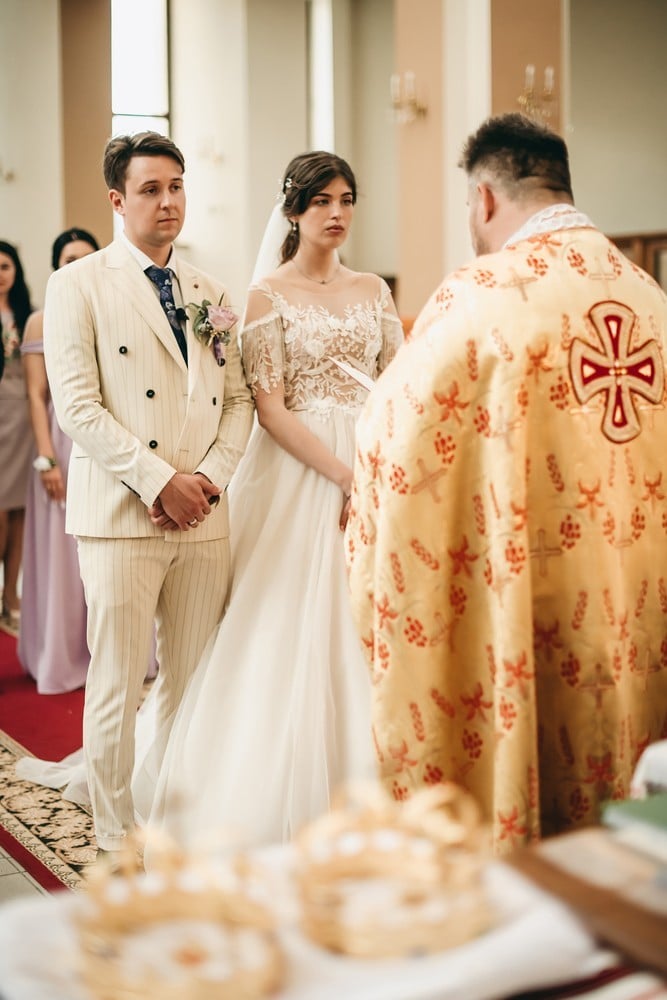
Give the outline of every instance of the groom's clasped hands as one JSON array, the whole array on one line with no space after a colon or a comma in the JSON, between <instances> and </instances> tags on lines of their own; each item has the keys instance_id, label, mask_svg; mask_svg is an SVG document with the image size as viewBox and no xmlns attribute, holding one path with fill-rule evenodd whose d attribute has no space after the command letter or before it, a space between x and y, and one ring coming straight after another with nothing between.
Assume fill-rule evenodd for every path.
<instances>
[{"instance_id":1,"label":"groom's clasped hands","mask_svg":"<svg viewBox=\"0 0 667 1000\"><path fill-rule=\"evenodd\" d=\"M218 503L222 490L201 473L175 473L162 490L155 502L149 510L149 515L152 522L163 530L178 531L187 531L198 526Z\"/></svg>"}]
</instances>

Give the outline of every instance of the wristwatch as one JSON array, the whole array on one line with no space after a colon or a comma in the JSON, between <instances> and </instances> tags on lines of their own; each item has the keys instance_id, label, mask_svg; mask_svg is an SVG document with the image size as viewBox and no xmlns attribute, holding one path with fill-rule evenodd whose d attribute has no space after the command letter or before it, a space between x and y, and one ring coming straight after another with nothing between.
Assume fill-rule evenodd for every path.
<instances>
[{"instance_id":1,"label":"wristwatch","mask_svg":"<svg viewBox=\"0 0 667 1000\"><path fill-rule=\"evenodd\" d=\"M40 455L34 459L33 464L34 469L40 472L49 471L57 466L57 461L52 457Z\"/></svg>"}]
</instances>

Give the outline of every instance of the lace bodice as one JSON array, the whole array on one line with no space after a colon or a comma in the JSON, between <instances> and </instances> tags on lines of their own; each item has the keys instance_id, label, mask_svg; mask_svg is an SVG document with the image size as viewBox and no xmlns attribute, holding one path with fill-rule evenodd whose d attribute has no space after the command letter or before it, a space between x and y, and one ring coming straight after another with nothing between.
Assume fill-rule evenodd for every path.
<instances>
[{"instance_id":1,"label":"lace bodice","mask_svg":"<svg viewBox=\"0 0 667 1000\"><path fill-rule=\"evenodd\" d=\"M344 304L337 312L317 301L294 304L268 284L256 286L268 299L269 311L259 319L244 326L241 344L247 383L255 395L258 388L268 392L282 385L287 409L329 411L335 407L357 412L365 402L369 392L354 377L339 367L334 359L348 364L373 379L385 368L396 352L403 338L401 323L396 316L385 310L391 296L385 283L381 281L376 299Z\"/></svg>"}]
</instances>

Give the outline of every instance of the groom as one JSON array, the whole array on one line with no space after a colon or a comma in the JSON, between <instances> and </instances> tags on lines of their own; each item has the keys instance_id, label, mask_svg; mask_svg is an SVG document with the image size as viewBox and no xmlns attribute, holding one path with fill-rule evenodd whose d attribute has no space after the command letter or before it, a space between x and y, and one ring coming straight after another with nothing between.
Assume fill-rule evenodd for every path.
<instances>
[{"instance_id":1,"label":"groom","mask_svg":"<svg viewBox=\"0 0 667 1000\"><path fill-rule=\"evenodd\" d=\"M88 641L91 653L84 710L84 751L98 846L105 854L119 851L134 828L134 809L130 787L134 761L134 727L155 621L159 669L156 694L159 733L164 737L207 639L222 614L228 584L229 534L226 488L248 441L253 411L235 336L231 336L221 359L195 336L184 309L191 303L228 304L223 285L178 258L173 245L184 223L184 156L170 139L153 132L111 138L104 152L104 175L113 209L123 220L123 232L106 248L53 274L47 285L44 332L45 359L59 425L74 441L68 481L67 531L77 536L81 572L88 606Z\"/></svg>"}]
</instances>

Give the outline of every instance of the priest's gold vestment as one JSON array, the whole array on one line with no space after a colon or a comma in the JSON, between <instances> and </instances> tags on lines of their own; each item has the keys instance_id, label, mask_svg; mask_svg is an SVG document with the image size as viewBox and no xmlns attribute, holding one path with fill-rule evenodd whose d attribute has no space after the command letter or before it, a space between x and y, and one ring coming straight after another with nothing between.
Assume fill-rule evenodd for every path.
<instances>
[{"instance_id":1,"label":"priest's gold vestment","mask_svg":"<svg viewBox=\"0 0 667 1000\"><path fill-rule=\"evenodd\" d=\"M429 300L407 341L373 389L360 419L352 512L345 539L354 613L371 668L375 744L380 771L395 798L402 799L421 786L452 779L473 792L493 827L495 848L501 852L544 835L597 821L601 801L627 795L634 764L648 743L667 735L667 417L664 369L667 346L667 298L654 281L636 267L597 229L584 227L537 234L477 260L446 279Z\"/></svg>"}]
</instances>

